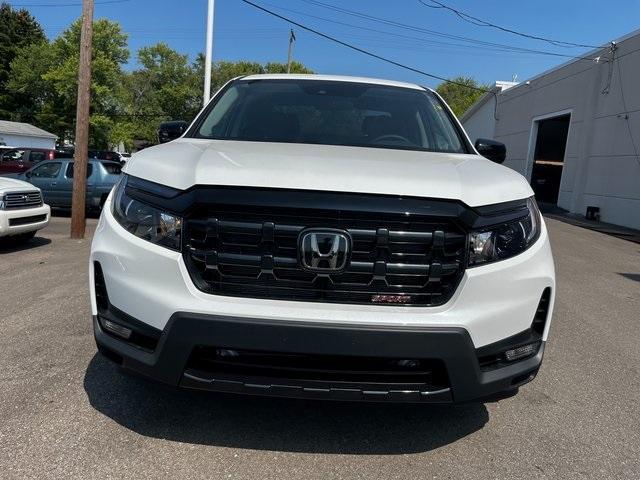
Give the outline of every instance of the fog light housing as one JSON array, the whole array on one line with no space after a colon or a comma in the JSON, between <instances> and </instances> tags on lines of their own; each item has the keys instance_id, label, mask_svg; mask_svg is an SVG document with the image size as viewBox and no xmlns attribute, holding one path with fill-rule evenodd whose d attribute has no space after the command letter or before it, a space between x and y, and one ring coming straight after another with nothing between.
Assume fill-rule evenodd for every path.
<instances>
[{"instance_id":1,"label":"fog light housing","mask_svg":"<svg viewBox=\"0 0 640 480\"><path fill-rule=\"evenodd\" d=\"M530 356L534 355L538 350L541 342L535 342L510 349L504 352L504 356L507 361L511 362Z\"/></svg>"},{"instance_id":2,"label":"fog light housing","mask_svg":"<svg viewBox=\"0 0 640 480\"><path fill-rule=\"evenodd\" d=\"M132 334L132 330L109 320L104 318L100 318L100 322L103 328L109 332L124 339L129 340Z\"/></svg>"}]
</instances>

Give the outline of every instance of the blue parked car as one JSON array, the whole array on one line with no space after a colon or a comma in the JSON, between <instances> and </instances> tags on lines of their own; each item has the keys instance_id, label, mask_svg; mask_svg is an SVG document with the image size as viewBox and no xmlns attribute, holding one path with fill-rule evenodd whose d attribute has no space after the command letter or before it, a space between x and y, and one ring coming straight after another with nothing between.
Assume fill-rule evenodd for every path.
<instances>
[{"instance_id":1,"label":"blue parked car","mask_svg":"<svg viewBox=\"0 0 640 480\"><path fill-rule=\"evenodd\" d=\"M74 159L60 159L41 162L27 171L14 177L27 181L41 189L45 202L52 207L63 208L70 208L72 201ZM86 203L87 209L101 209L111 189L120 180L121 166L118 162L89 159L87 166L87 182Z\"/></svg>"}]
</instances>

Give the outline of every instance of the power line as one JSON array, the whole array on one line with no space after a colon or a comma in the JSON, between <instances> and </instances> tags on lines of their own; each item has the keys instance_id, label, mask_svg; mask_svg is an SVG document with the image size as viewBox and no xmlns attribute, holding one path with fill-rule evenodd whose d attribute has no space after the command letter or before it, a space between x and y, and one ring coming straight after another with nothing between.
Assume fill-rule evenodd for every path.
<instances>
[{"instance_id":1,"label":"power line","mask_svg":"<svg viewBox=\"0 0 640 480\"><path fill-rule=\"evenodd\" d=\"M496 120L498 120L497 112L498 102L497 92L492 89L481 88L458 82L409 66L355 46L331 36L318 31L263 7L248 0L242 0L243 2L271 15L281 19L298 27L353 50L374 58L422 75L432 78L440 80L446 83L459 86L484 93L493 95L494 99L494 110L493 115Z\"/></svg>"},{"instance_id":2,"label":"power line","mask_svg":"<svg viewBox=\"0 0 640 480\"><path fill-rule=\"evenodd\" d=\"M563 41L548 38L525 33L501 26L492 23L461 11L447 5L437 0L428 0L433 4L429 4L422 0L418 0L420 4L426 7L436 9L445 9L453 13L462 20L477 26L494 28L506 32L526 38L547 42L556 46L563 47L599 48L598 46L589 45Z\"/></svg>"},{"instance_id":3,"label":"power line","mask_svg":"<svg viewBox=\"0 0 640 480\"><path fill-rule=\"evenodd\" d=\"M473 38L457 35L440 32L421 27L383 18L352 10L317 0L300 0L306 3L323 8L351 16L369 21L383 24L394 27L444 38L457 40L469 43L475 45L481 45L490 47L505 48L515 51L519 51L527 53L539 53L567 58L593 61L595 58L580 56L575 56L520 47L485 41Z\"/></svg>"},{"instance_id":4,"label":"power line","mask_svg":"<svg viewBox=\"0 0 640 480\"><path fill-rule=\"evenodd\" d=\"M442 42L415 36L402 34L349 23L287 8L281 7L277 5L266 3L266 4L279 10L285 11L331 23L346 26L352 28L373 32L396 37L430 43L435 45L439 45L466 48L472 48L497 52L506 52L540 54L544 55L591 60L592 58L576 56L510 45L487 42L480 40L431 30L378 18L356 12L338 7L334 8L342 13L360 17L369 20L419 32L438 37L460 41L469 43L469 45L458 43ZM308 2L319 6L328 7L334 7L334 6L320 2Z\"/></svg>"},{"instance_id":5,"label":"power line","mask_svg":"<svg viewBox=\"0 0 640 480\"><path fill-rule=\"evenodd\" d=\"M459 82L454 81L441 76L430 73L414 67L412 67L374 53L343 41L302 24L259 5L249 0L240 0L243 2L270 15L276 17L300 28L348 48L363 54L391 64L404 69L435 79L448 83L468 88L474 90L484 92L490 92L490 90L478 87L472 86Z\"/></svg>"}]
</instances>

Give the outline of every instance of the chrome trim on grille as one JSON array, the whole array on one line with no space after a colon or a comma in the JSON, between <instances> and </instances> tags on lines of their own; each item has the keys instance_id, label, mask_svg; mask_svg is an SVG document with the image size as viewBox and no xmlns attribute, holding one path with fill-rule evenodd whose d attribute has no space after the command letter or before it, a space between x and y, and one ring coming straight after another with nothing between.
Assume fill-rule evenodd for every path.
<instances>
[{"instance_id":1,"label":"chrome trim on grille","mask_svg":"<svg viewBox=\"0 0 640 480\"><path fill-rule=\"evenodd\" d=\"M37 191L31 191L27 192L11 192L4 195L5 210L25 209L38 207L43 205L43 201L41 193Z\"/></svg>"}]
</instances>

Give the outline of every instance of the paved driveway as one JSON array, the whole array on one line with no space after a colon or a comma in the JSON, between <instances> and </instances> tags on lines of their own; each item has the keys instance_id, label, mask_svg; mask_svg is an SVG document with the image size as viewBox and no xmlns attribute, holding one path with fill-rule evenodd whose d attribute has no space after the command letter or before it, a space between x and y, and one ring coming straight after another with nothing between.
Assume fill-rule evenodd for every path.
<instances>
[{"instance_id":1,"label":"paved driveway","mask_svg":"<svg viewBox=\"0 0 640 480\"><path fill-rule=\"evenodd\" d=\"M557 265L558 293L551 339L539 377L516 396L498 403L448 407L327 403L238 397L174 390L123 373L96 353L91 333L86 270L89 242L68 240L68 218L55 218L29 248L17 251L0 250L0 478L145 478L332 479L521 478L640 479L640 245L552 220L548 221Z\"/></svg>"}]
</instances>

